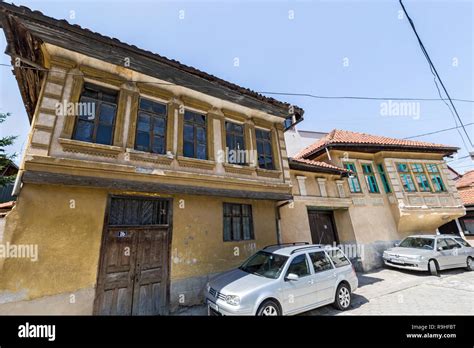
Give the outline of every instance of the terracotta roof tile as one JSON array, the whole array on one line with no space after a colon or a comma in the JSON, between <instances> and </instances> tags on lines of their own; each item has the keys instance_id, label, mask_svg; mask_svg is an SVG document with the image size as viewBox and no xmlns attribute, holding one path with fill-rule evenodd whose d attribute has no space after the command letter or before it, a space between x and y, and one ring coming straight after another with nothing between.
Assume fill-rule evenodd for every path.
<instances>
[{"instance_id":1,"label":"terracotta roof tile","mask_svg":"<svg viewBox=\"0 0 474 348\"><path fill-rule=\"evenodd\" d=\"M459 188L467 187L472 186L474 185L474 170L471 170L462 175L462 177L457 180L456 181L456 187Z\"/></svg>"},{"instance_id":2,"label":"terracotta roof tile","mask_svg":"<svg viewBox=\"0 0 474 348\"><path fill-rule=\"evenodd\" d=\"M330 145L347 145L349 144L354 145L385 146L407 148L430 149L438 149L444 151L448 150L454 152L458 149L456 147L440 144L419 141L400 139L374 135L344 130L333 129L330 133L313 144L302 150L294 158L305 158Z\"/></svg>"},{"instance_id":3,"label":"terracotta roof tile","mask_svg":"<svg viewBox=\"0 0 474 348\"><path fill-rule=\"evenodd\" d=\"M328 169L340 172L348 172L346 169L336 166L329 164L325 162L311 160L300 158L293 158L289 160L295 163L299 163L320 168Z\"/></svg>"},{"instance_id":4,"label":"terracotta roof tile","mask_svg":"<svg viewBox=\"0 0 474 348\"><path fill-rule=\"evenodd\" d=\"M459 190L459 193L464 206L473 205L474 205L474 187L470 187L472 188Z\"/></svg>"}]
</instances>

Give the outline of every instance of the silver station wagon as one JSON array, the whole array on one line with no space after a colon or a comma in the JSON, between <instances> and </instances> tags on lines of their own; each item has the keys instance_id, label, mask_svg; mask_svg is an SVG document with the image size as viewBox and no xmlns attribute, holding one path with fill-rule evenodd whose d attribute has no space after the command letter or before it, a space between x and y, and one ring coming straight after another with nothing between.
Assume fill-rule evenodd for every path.
<instances>
[{"instance_id":1,"label":"silver station wagon","mask_svg":"<svg viewBox=\"0 0 474 348\"><path fill-rule=\"evenodd\" d=\"M470 244L460 237L456 236L442 235L414 235L406 238L393 248L384 251L383 256L385 265L399 268L420 271L428 271L433 275L438 275L438 271L453 268L465 267L470 271L474 270L474 249Z\"/></svg>"},{"instance_id":2,"label":"silver station wagon","mask_svg":"<svg viewBox=\"0 0 474 348\"><path fill-rule=\"evenodd\" d=\"M350 261L340 249L333 247L327 248L323 246L297 243L267 246L252 256L238 268L224 273L211 280L207 285L206 295L209 314L214 315L257 315L262 316L291 315L303 312L332 303L340 310L347 310L351 303L351 293L358 287L358 279Z\"/></svg>"}]
</instances>

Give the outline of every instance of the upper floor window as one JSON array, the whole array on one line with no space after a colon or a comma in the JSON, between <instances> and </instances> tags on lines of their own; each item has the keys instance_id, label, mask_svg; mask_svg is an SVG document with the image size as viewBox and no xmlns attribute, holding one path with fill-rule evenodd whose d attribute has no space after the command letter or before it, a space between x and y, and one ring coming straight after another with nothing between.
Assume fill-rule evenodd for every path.
<instances>
[{"instance_id":1,"label":"upper floor window","mask_svg":"<svg viewBox=\"0 0 474 348\"><path fill-rule=\"evenodd\" d=\"M85 83L81 95L79 112L73 133L72 139L88 142L109 145L113 145L113 135L114 131L117 107L118 92L114 90L104 88L89 83Z\"/></svg>"},{"instance_id":2,"label":"upper floor window","mask_svg":"<svg viewBox=\"0 0 474 348\"><path fill-rule=\"evenodd\" d=\"M351 193L362 193L359 181L357 175L357 171L354 163L344 163L344 168L348 170L353 171L352 172L348 178L348 181Z\"/></svg>"},{"instance_id":3,"label":"upper floor window","mask_svg":"<svg viewBox=\"0 0 474 348\"><path fill-rule=\"evenodd\" d=\"M383 186L386 193L391 193L391 188L388 181L383 164L379 163L381 164L377 164L377 166L378 172L382 181Z\"/></svg>"},{"instance_id":4,"label":"upper floor window","mask_svg":"<svg viewBox=\"0 0 474 348\"><path fill-rule=\"evenodd\" d=\"M207 159L207 145L206 122L206 117L200 114L186 110L184 115L183 134L183 155L186 157L201 159Z\"/></svg>"},{"instance_id":5,"label":"upper floor window","mask_svg":"<svg viewBox=\"0 0 474 348\"><path fill-rule=\"evenodd\" d=\"M227 154L227 162L229 163L242 165L246 163L245 147L244 136L244 125L234 123L230 122L225 122L226 130L226 146L228 151Z\"/></svg>"},{"instance_id":6,"label":"upper floor window","mask_svg":"<svg viewBox=\"0 0 474 348\"><path fill-rule=\"evenodd\" d=\"M362 164L363 173L365 177L368 188L370 193L379 193L379 189L377 183L371 164Z\"/></svg>"},{"instance_id":7,"label":"upper floor window","mask_svg":"<svg viewBox=\"0 0 474 348\"><path fill-rule=\"evenodd\" d=\"M243 204L224 203L224 219L223 223L224 229L224 241L233 241L250 240L254 239L253 225L252 212L251 205Z\"/></svg>"},{"instance_id":8,"label":"upper floor window","mask_svg":"<svg viewBox=\"0 0 474 348\"><path fill-rule=\"evenodd\" d=\"M407 164L402 163L398 163L397 165L397 169L399 173L400 178L402 182L403 187L406 192L417 192L414 182Z\"/></svg>"},{"instance_id":9,"label":"upper floor window","mask_svg":"<svg viewBox=\"0 0 474 348\"><path fill-rule=\"evenodd\" d=\"M427 172L428 172L431 179L432 184L435 191L436 192L442 192L446 191L446 188L441 177L438 166L435 164L426 164Z\"/></svg>"},{"instance_id":10,"label":"upper floor window","mask_svg":"<svg viewBox=\"0 0 474 348\"><path fill-rule=\"evenodd\" d=\"M422 164L414 163L410 165L419 189L422 192L431 192L431 188Z\"/></svg>"},{"instance_id":11,"label":"upper floor window","mask_svg":"<svg viewBox=\"0 0 474 348\"><path fill-rule=\"evenodd\" d=\"M162 104L142 98L140 98L136 134L135 150L137 150L161 154L165 154L166 130L166 122L167 106Z\"/></svg>"},{"instance_id":12,"label":"upper floor window","mask_svg":"<svg viewBox=\"0 0 474 348\"><path fill-rule=\"evenodd\" d=\"M258 159L258 164L259 168L262 168L271 170L275 169L273 157L272 145L271 132L265 130L257 129L255 130L256 136L257 149Z\"/></svg>"}]
</instances>

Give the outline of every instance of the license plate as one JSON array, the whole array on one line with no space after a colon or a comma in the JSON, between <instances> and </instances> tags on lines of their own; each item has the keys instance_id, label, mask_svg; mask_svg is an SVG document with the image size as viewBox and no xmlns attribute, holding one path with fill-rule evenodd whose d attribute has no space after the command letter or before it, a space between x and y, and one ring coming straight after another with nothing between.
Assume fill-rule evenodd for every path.
<instances>
[{"instance_id":1,"label":"license plate","mask_svg":"<svg viewBox=\"0 0 474 348\"><path fill-rule=\"evenodd\" d=\"M216 311L217 313L218 311L218 306L214 303L212 301L208 300L207 302L209 307Z\"/></svg>"},{"instance_id":2,"label":"license plate","mask_svg":"<svg viewBox=\"0 0 474 348\"><path fill-rule=\"evenodd\" d=\"M406 263L402 260L395 259L391 259L391 262L399 264L403 264Z\"/></svg>"}]
</instances>

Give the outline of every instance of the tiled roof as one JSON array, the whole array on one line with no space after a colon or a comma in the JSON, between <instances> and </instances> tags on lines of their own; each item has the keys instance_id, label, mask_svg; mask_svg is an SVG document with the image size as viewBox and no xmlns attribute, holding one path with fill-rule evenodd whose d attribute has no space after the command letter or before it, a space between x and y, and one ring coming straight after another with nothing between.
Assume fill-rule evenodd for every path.
<instances>
[{"instance_id":1,"label":"tiled roof","mask_svg":"<svg viewBox=\"0 0 474 348\"><path fill-rule=\"evenodd\" d=\"M458 191L460 195L464 206L474 205L474 187L470 187L472 188L464 189Z\"/></svg>"},{"instance_id":2,"label":"tiled roof","mask_svg":"<svg viewBox=\"0 0 474 348\"><path fill-rule=\"evenodd\" d=\"M305 158L323 149L328 146L341 145L361 145L382 147L414 149L433 150L438 150L442 151L455 152L458 148L446 145L433 143L409 140L393 138L382 136L373 135L351 131L334 129L324 137L296 154L295 158Z\"/></svg>"},{"instance_id":3,"label":"tiled roof","mask_svg":"<svg viewBox=\"0 0 474 348\"><path fill-rule=\"evenodd\" d=\"M298 169L297 168L298 165L313 167L316 171L319 169L323 171L328 171L335 172L340 174L349 172L346 169L329 164L325 162L311 160L299 158L290 158L290 168Z\"/></svg>"},{"instance_id":4,"label":"tiled roof","mask_svg":"<svg viewBox=\"0 0 474 348\"><path fill-rule=\"evenodd\" d=\"M457 180L456 181L456 187L459 188L467 187L472 186L474 185L474 169L463 174L462 177Z\"/></svg>"},{"instance_id":5,"label":"tiled roof","mask_svg":"<svg viewBox=\"0 0 474 348\"><path fill-rule=\"evenodd\" d=\"M107 36L83 27L79 25L70 23L63 19L58 19L47 16L40 11L31 9L25 6L21 6L0 2L0 21L1 19L1 12L9 12L24 16L31 20L39 21L45 24L69 31L74 35L79 34L94 40L99 40L103 44L120 47L137 53L149 59L150 58L156 61L171 67L177 68L189 74L205 80L211 83L220 85L220 87L229 89L242 95L250 97L259 101L282 109L283 115L287 115L289 107L292 106L296 114L303 116L304 110L298 106L269 97L263 95L248 88L245 88L212 75L190 66L184 64L176 60L168 58L158 54L124 42L116 38ZM75 46L70 48L74 50Z\"/></svg>"}]
</instances>

